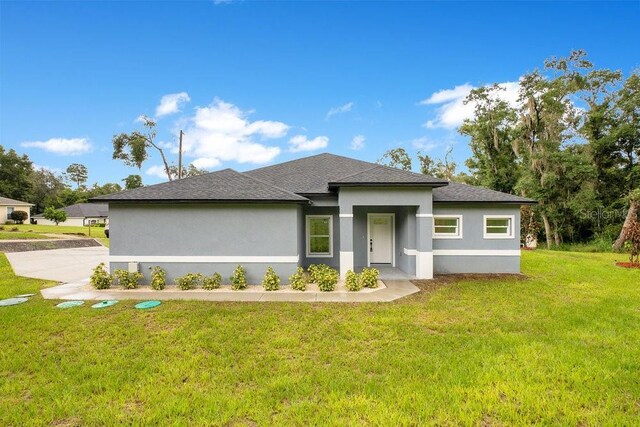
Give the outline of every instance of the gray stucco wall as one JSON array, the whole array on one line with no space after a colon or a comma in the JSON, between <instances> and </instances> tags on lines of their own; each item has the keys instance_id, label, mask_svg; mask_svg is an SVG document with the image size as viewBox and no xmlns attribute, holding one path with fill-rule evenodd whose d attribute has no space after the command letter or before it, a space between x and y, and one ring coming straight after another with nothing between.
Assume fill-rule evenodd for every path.
<instances>
[{"instance_id":1,"label":"gray stucco wall","mask_svg":"<svg viewBox=\"0 0 640 427\"><path fill-rule=\"evenodd\" d=\"M519 206L512 205L482 204L475 205L435 204L433 211L434 216L443 215L462 215L462 239L447 239L433 238L434 262L434 273L520 273L520 256L511 255L507 256L489 255L438 255L438 250L495 251L519 251L520 245L520 211ZM509 239L484 239L484 215L514 215L514 237Z\"/></svg>"},{"instance_id":2,"label":"gray stucco wall","mask_svg":"<svg viewBox=\"0 0 640 427\"><path fill-rule=\"evenodd\" d=\"M285 257L297 257L299 253L299 232L298 219L302 209L297 205L276 205L168 204L110 204L110 256L126 256L135 261L135 256L166 256L179 257L214 256L237 257L242 256ZM210 274L217 271L227 279L238 262L207 263L181 262L140 262L141 273L148 277L148 267L155 265L165 266L170 280L188 272ZM246 268L248 281L256 284L260 283L267 266L272 265L285 284L288 276L297 268L298 263L267 262L263 263L239 262ZM111 269L126 268L126 261L111 262Z\"/></svg>"}]
</instances>

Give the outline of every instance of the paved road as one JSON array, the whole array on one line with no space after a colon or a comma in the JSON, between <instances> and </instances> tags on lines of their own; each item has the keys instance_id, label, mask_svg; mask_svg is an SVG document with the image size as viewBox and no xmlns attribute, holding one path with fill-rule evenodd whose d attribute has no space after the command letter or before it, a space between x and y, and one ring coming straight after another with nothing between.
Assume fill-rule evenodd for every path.
<instances>
[{"instance_id":1,"label":"paved road","mask_svg":"<svg viewBox=\"0 0 640 427\"><path fill-rule=\"evenodd\" d=\"M108 259L109 249L105 247L97 247L62 249L36 251L9 253L5 253L16 275L21 276L65 282L76 282L87 278L91 275L91 270L101 262L107 263Z\"/></svg>"}]
</instances>

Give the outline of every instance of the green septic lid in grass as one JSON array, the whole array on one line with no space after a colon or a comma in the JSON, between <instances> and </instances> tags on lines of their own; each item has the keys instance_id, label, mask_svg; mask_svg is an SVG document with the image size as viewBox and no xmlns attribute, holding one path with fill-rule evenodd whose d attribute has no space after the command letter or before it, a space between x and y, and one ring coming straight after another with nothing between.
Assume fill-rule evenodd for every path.
<instances>
[{"instance_id":1,"label":"green septic lid in grass","mask_svg":"<svg viewBox=\"0 0 640 427\"><path fill-rule=\"evenodd\" d=\"M12 298L0 300L0 306L10 306L20 304L28 301L28 298L22 297L14 297L16 298Z\"/></svg>"},{"instance_id":2,"label":"green septic lid in grass","mask_svg":"<svg viewBox=\"0 0 640 427\"><path fill-rule=\"evenodd\" d=\"M116 300L106 300L92 305L91 307L96 309L109 307L114 305L118 303L118 301Z\"/></svg>"},{"instance_id":3,"label":"green septic lid in grass","mask_svg":"<svg viewBox=\"0 0 640 427\"><path fill-rule=\"evenodd\" d=\"M135 308L140 309L150 309L158 306L162 303L159 301L154 301L156 300L152 301L146 301L139 303L135 305Z\"/></svg>"},{"instance_id":4,"label":"green septic lid in grass","mask_svg":"<svg viewBox=\"0 0 640 427\"><path fill-rule=\"evenodd\" d=\"M26 298L31 297L35 295L34 293L29 293L25 294L17 295L16 298Z\"/></svg>"},{"instance_id":5,"label":"green septic lid in grass","mask_svg":"<svg viewBox=\"0 0 640 427\"><path fill-rule=\"evenodd\" d=\"M76 300L78 301L67 301L57 304L56 307L61 308L70 308L82 305L84 304L84 301Z\"/></svg>"}]
</instances>

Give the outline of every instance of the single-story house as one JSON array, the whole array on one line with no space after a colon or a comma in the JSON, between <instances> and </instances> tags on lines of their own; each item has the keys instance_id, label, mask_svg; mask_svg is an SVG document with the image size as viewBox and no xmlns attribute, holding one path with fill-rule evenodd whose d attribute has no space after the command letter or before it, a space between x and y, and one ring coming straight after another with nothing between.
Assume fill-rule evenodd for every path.
<instances>
[{"instance_id":1,"label":"single-story house","mask_svg":"<svg viewBox=\"0 0 640 427\"><path fill-rule=\"evenodd\" d=\"M108 221L109 212L108 211L108 204L104 203L80 203L68 206L59 209L65 211L67 217L66 221L60 224L67 226L83 226L101 224L106 224ZM33 216L39 225L55 225L55 222L45 219L43 214L41 213Z\"/></svg>"},{"instance_id":2,"label":"single-story house","mask_svg":"<svg viewBox=\"0 0 640 427\"><path fill-rule=\"evenodd\" d=\"M11 213L14 211L23 211L27 213L28 217L24 222L29 224L30 216L30 209L33 205L33 204L4 197L0 196L0 223L4 223L7 221L11 221Z\"/></svg>"},{"instance_id":3,"label":"single-story house","mask_svg":"<svg viewBox=\"0 0 640 427\"><path fill-rule=\"evenodd\" d=\"M285 282L298 266L323 263L338 269L343 277L347 271L382 265L397 268L420 279L431 279L434 273L520 273L520 205L536 202L525 198L331 154L320 154L241 173L230 169L98 197L91 200L109 203L111 236L109 261L111 270L137 268L149 278L149 267L157 265L165 269L170 279L190 272L208 274L218 272L227 278L238 264L245 266L249 282L259 283L267 267L272 266Z\"/></svg>"}]
</instances>

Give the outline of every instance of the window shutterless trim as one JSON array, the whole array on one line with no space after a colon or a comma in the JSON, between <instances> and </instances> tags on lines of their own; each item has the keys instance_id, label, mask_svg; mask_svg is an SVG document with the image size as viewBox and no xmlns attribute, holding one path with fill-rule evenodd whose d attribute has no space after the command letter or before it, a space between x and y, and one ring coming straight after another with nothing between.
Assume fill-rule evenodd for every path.
<instances>
[{"instance_id":1,"label":"window shutterless trim","mask_svg":"<svg viewBox=\"0 0 640 427\"><path fill-rule=\"evenodd\" d=\"M306 227L305 231L306 249L306 258L333 258L333 215L305 215L305 223ZM310 234L310 219L314 219L312 218L329 219L329 253L312 253L310 250L310 239L312 236ZM326 237L328 236L322 235L314 235L313 237Z\"/></svg>"},{"instance_id":2,"label":"window shutterless trim","mask_svg":"<svg viewBox=\"0 0 640 427\"><path fill-rule=\"evenodd\" d=\"M434 215L432 230L432 239L463 239L463 215L450 215L444 214L442 215ZM457 223L456 228L457 232L455 234L451 233L436 233L436 219L457 219ZM438 227L443 227L442 225ZM451 225L447 227L452 227Z\"/></svg>"},{"instance_id":3,"label":"window shutterless trim","mask_svg":"<svg viewBox=\"0 0 640 427\"><path fill-rule=\"evenodd\" d=\"M515 239L515 215L483 215L483 239ZM504 219L509 219L509 225L507 226L508 232L506 233L487 233L487 221L495 219L497 220ZM503 226L492 226L498 229L498 227L502 228Z\"/></svg>"}]
</instances>

